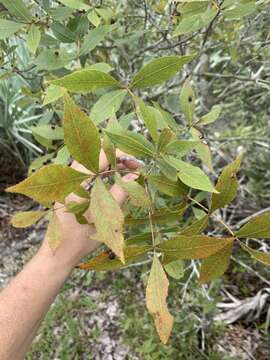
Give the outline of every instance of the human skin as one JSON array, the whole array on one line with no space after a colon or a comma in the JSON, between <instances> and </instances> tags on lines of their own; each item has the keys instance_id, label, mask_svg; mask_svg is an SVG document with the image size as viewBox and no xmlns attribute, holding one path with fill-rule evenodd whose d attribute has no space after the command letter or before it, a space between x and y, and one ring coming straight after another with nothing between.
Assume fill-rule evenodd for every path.
<instances>
[{"instance_id":1,"label":"human skin","mask_svg":"<svg viewBox=\"0 0 270 360\"><path fill-rule=\"evenodd\" d=\"M95 234L95 229L93 225L80 225L76 220L74 215L65 211L65 207L61 204L55 204L55 210L61 225L61 243L57 250L53 253L47 242L43 241L42 245L36 254L24 268L10 283L0 294L0 360L19 360L23 359L36 333L41 322L64 283L70 275L74 267L87 255L97 248L101 244L91 239L91 235ZM134 159L127 158L124 153L117 151L118 163L118 169L128 173L122 179L128 181L136 179L137 177L136 171L140 164ZM120 187L113 185L110 190L111 194L120 205L125 201L126 195ZM108 166L108 162L102 150L100 157L100 171L105 171ZM83 200L77 196L72 194L66 198L66 202ZM81 171L88 172L83 166L77 163L73 163L72 167ZM85 215L87 219L91 221L91 215L88 211Z\"/></svg>"}]
</instances>

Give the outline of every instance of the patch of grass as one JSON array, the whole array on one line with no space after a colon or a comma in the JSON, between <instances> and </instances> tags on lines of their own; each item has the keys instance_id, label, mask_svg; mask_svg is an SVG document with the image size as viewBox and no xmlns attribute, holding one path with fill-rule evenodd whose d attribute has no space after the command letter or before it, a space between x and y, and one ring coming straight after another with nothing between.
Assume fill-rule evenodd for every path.
<instances>
[{"instance_id":1,"label":"patch of grass","mask_svg":"<svg viewBox=\"0 0 270 360\"><path fill-rule=\"evenodd\" d=\"M106 353L102 354L102 344L100 340L105 332L113 345L113 351L117 351L117 343L127 347L128 352L123 359L135 360L139 359L150 360L160 359L185 360L225 360L214 352L214 343L223 329L212 322L213 315L215 311L215 303L204 298L199 287L192 285L186 296L185 302L181 304L181 285L176 281L171 281L169 304L171 310L175 318L173 333L168 345L161 344L155 330L152 317L148 313L145 307L145 285L147 277L148 266L140 268L134 268L115 273L84 273L76 270L61 292L42 324L39 333L26 358L27 360L44 359L95 359L99 353L107 359ZM112 301L116 301L118 305L117 315L111 319L106 312L107 308ZM216 288L212 288L211 295L216 296Z\"/></svg>"}]
</instances>

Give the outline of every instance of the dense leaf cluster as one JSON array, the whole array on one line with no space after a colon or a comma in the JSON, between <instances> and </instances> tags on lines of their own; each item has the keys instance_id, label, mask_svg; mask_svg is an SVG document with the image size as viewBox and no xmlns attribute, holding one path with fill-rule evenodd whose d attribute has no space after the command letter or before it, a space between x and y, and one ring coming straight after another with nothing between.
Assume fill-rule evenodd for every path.
<instances>
[{"instance_id":1,"label":"dense leaf cluster","mask_svg":"<svg viewBox=\"0 0 270 360\"><path fill-rule=\"evenodd\" d=\"M43 105L54 109L59 119L56 125L46 122L30 127L37 140L50 151L30 167L29 178L7 190L29 196L47 208L41 211L21 213L14 216L12 222L14 226L21 227L29 226L45 216L49 221L46 238L55 252L60 243L60 229L54 203L59 202L66 206L81 224L95 226L96 232L94 237L109 248L80 266L84 270L116 270L147 256L153 259L146 292L146 303L149 311L153 316L161 341L166 343L172 330L173 320L166 303L169 283L166 273L178 279L183 260L201 260L199 283L206 283L222 275L227 269L234 244L238 244L253 257L266 265L270 265L270 255L253 249L242 239L270 237L269 212L253 219L236 232L218 217L217 210L226 206L236 198L238 185L237 175L242 159L241 154L221 172L215 185L212 179L214 173L209 146L203 136L204 128L218 119L222 110L218 104L201 114L196 110L196 95L192 80L194 70L200 61L203 50L215 22L224 23L241 22L244 17L259 11L264 2L246 1L204 1L150 2L151 11L156 13L160 27L157 32L161 39L156 39L157 34L151 33L150 40L156 41L142 50L160 49L160 44L168 50L167 54L140 60L141 50L133 56L140 67L135 64L127 53L134 42L142 42L147 32L148 22L153 23L151 12L143 11L144 32L122 38L121 31L133 5L127 6L122 1L117 5L90 5L80 0L42 1L42 5L28 4L22 0L2 1L2 17L0 21L0 37L5 58L14 50L7 46L9 37L13 35L25 38L28 48L34 55L34 70L47 81L41 84ZM121 170L117 170L116 148L142 160L144 165L138 170L138 181L123 182ZM180 88L178 96L182 114L180 124L178 115L166 110L156 101L160 90L176 86ZM122 210L108 190L107 185L113 182L120 186L130 197ZM229 234L225 237L207 236L207 227L212 218L218 219ZM105 152L110 165L110 171L99 171L99 159L101 151ZM88 172L80 172L68 166L69 159L75 159L86 168ZM192 43L186 46L190 39L198 34L202 35L199 47ZM90 109L85 101L94 94L100 96ZM77 202L67 203L66 197L73 192L81 199ZM131 130L130 125L135 120L139 131ZM109 50L102 44L106 38L110 40ZM170 25L166 24L163 14L170 15ZM92 224L85 215L89 209L92 216ZM125 110L119 120L118 113L121 108ZM10 76L10 68L2 76ZM87 181L87 190L81 185ZM118 50L121 54L113 61ZM105 53L98 52L104 46ZM182 75L179 83L179 71Z\"/></svg>"}]
</instances>

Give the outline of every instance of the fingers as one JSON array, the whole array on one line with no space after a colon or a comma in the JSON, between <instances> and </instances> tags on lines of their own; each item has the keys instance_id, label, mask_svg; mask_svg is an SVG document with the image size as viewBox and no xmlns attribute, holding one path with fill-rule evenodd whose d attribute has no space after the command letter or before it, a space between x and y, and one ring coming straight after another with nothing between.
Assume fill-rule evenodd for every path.
<instances>
[{"instance_id":1,"label":"fingers","mask_svg":"<svg viewBox=\"0 0 270 360\"><path fill-rule=\"evenodd\" d=\"M120 206L125 201L127 197L127 193L119 186L115 184L110 189L111 194L114 198L119 204ZM121 178L123 179L122 180L127 182L130 181L136 180L138 177L138 175L133 173L130 173Z\"/></svg>"},{"instance_id":2,"label":"fingers","mask_svg":"<svg viewBox=\"0 0 270 360\"><path fill-rule=\"evenodd\" d=\"M123 170L124 169L136 170L137 169L144 164L143 163L143 162L134 158L135 157L128 156L123 152L117 149L116 151L117 163L117 169ZM99 160L100 168L100 172L104 171L109 167L109 163L107 159L106 155L103 149L101 149L100 156L100 162ZM88 174L91 174L91 171L90 171L82 165L75 160L74 160L71 166L73 168L78 171Z\"/></svg>"}]
</instances>

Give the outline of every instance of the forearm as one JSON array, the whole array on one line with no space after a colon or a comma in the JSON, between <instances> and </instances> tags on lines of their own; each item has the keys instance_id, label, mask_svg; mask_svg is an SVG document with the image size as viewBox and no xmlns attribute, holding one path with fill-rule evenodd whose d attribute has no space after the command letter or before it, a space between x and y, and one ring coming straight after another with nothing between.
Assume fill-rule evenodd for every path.
<instances>
[{"instance_id":1,"label":"forearm","mask_svg":"<svg viewBox=\"0 0 270 360\"><path fill-rule=\"evenodd\" d=\"M41 249L27 265L10 284L7 288L0 293L0 360L20 360L24 358L25 352L35 335L36 330L40 321L45 315L71 271L73 267L62 266L58 258L50 253Z\"/></svg>"}]
</instances>

